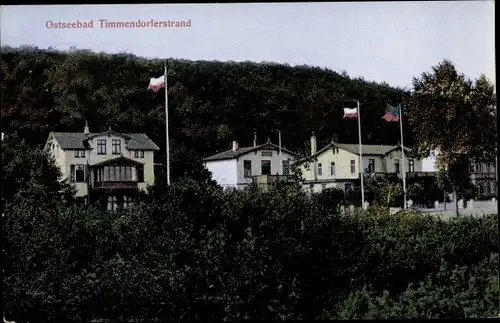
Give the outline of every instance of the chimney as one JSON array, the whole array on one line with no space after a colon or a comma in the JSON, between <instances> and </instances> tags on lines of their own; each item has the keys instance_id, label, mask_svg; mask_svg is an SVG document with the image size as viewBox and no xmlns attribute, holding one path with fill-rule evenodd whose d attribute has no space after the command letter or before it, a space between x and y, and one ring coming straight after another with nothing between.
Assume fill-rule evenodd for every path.
<instances>
[{"instance_id":1,"label":"chimney","mask_svg":"<svg viewBox=\"0 0 500 323\"><path fill-rule=\"evenodd\" d=\"M89 133L89 129L88 124L86 119L85 123L84 132L85 135L88 135Z\"/></svg>"},{"instance_id":2,"label":"chimney","mask_svg":"<svg viewBox=\"0 0 500 323\"><path fill-rule=\"evenodd\" d=\"M257 145L257 134L258 133L254 132L254 136L253 145L255 148Z\"/></svg>"},{"instance_id":3,"label":"chimney","mask_svg":"<svg viewBox=\"0 0 500 323\"><path fill-rule=\"evenodd\" d=\"M238 143L237 141L233 141L232 144L232 150L235 151L238 149Z\"/></svg>"},{"instance_id":4,"label":"chimney","mask_svg":"<svg viewBox=\"0 0 500 323\"><path fill-rule=\"evenodd\" d=\"M317 145L316 138L314 132L313 132L310 140L311 140L310 144L311 148L311 155L312 155L316 154L317 150Z\"/></svg>"}]
</instances>

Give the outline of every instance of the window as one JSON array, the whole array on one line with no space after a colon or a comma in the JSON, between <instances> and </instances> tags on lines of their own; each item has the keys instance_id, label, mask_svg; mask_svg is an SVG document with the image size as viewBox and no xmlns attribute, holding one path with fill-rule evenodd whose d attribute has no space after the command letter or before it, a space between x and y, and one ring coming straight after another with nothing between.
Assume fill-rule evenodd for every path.
<instances>
[{"instance_id":1,"label":"window","mask_svg":"<svg viewBox=\"0 0 500 323\"><path fill-rule=\"evenodd\" d=\"M75 150L75 158L84 158L85 156L85 150Z\"/></svg>"},{"instance_id":2,"label":"window","mask_svg":"<svg viewBox=\"0 0 500 323\"><path fill-rule=\"evenodd\" d=\"M86 168L84 164L78 164L76 165L70 165L70 182L76 182L78 183L85 182L86 178L86 173L85 168Z\"/></svg>"},{"instance_id":3,"label":"window","mask_svg":"<svg viewBox=\"0 0 500 323\"><path fill-rule=\"evenodd\" d=\"M261 163L261 175L271 175L271 161L269 160L262 160Z\"/></svg>"},{"instance_id":4,"label":"window","mask_svg":"<svg viewBox=\"0 0 500 323\"><path fill-rule=\"evenodd\" d=\"M414 160L410 160L408 161L409 165L409 170L407 171L411 173L414 172Z\"/></svg>"},{"instance_id":5,"label":"window","mask_svg":"<svg viewBox=\"0 0 500 323\"><path fill-rule=\"evenodd\" d=\"M322 176L322 165L323 164L319 163L317 165L317 175Z\"/></svg>"},{"instance_id":6,"label":"window","mask_svg":"<svg viewBox=\"0 0 500 323\"><path fill-rule=\"evenodd\" d=\"M96 182L103 182L124 181L135 181L135 167L131 166L105 166L105 167L94 170L94 176Z\"/></svg>"},{"instance_id":7,"label":"window","mask_svg":"<svg viewBox=\"0 0 500 323\"><path fill-rule=\"evenodd\" d=\"M98 139L97 142L97 154L100 155L105 155L106 153L106 140L104 139Z\"/></svg>"},{"instance_id":8,"label":"window","mask_svg":"<svg viewBox=\"0 0 500 323\"><path fill-rule=\"evenodd\" d=\"M332 150L333 155L334 154L338 154L339 152L339 148L337 147L333 147Z\"/></svg>"},{"instance_id":9,"label":"window","mask_svg":"<svg viewBox=\"0 0 500 323\"><path fill-rule=\"evenodd\" d=\"M375 159L369 159L368 172L370 173L374 173L375 171Z\"/></svg>"},{"instance_id":10,"label":"window","mask_svg":"<svg viewBox=\"0 0 500 323\"><path fill-rule=\"evenodd\" d=\"M261 156L266 157L272 157L273 153L272 155L272 151L262 151L261 154Z\"/></svg>"},{"instance_id":11,"label":"window","mask_svg":"<svg viewBox=\"0 0 500 323\"><path fill-rule=\"evenodd\" d=\"M115 171L115 166L112 166L108 167L108 169L109 174L108 176L110 179L110 181L116 181L118 180L118 176L117 178Z\"/></svg>"},{"instance_id":12,"label":"window","mask_svg":"<svg viewBox=\"0 0 500 323\"><path fill-rule=\"evenodd\" d=\"M118 155L116 154L121 154L121 140L117 139L113 139L112 142L112 154Z\"/></svg>"},{"instance_id":13,"label":"window","mask_svg":"<svg viewBox=\"0 0 500 323\"><path fill-rule=\"evenodd\" d=\"M74 183L75 181L75 165L70 165L70 182Z\"/></svg>"},{"instance_id":14,"label":"window","mask_svg":"<svg viewBox=\"0 0 500 323\"><path fill-rule=\"evenodd\" d=\"M351 160L350 163L350 168L351 174L355 174L356 172L355 164L355 160Z\"/></svg>"},{"instance_id":15,"label":"window","mask_svg":"<svg viewBox=\"0 0 500 323\"><path fill-rule=\"evenodd\" d=\"M474 168L475 170L474 166L474 163L470 163L469 166L469 171L470 173L474 173Z\"/></svg>"},{"instance_id":16,"label":"window","mask_svg":"<svg viewBox=\"0 0 500 323\"><path fill-rule=\"evenodd\" d=\"M131 206L132 206L133 201L131 196L124 196L123 199L123 208L125 209Z\"/></svg>"},{"instance_id":17,"label":"window","mask_svg":"<svg viewBox=\"0 0 500 323\"><path fill-rule=\"evenodd\" d=\"M399 174L400 172L400 165L399 160L396 159L394 163L395 173Z\"/></svg>"},{"instance_id":18,"label":"window","mask_svg":"<svg viewBox=\"0 0 500 323\"><path fill-rule=\"evenodd\" d=\"M118 208L118 201L116 196L108 196L107 210L111 212L113 212L117 210Z\"/></svg>"},{"instance_id":19,"label":"window","mask_svg":"<svg viewBox=\"0 0 500 323\"><path fill-rule=\"evenodd\" d=\"M335 176L335 162L331 162L330 165L330 174L331 176Z\"/></svg>"},{"instance_id":20,"label":"window","mask_svg":"<svg viewBox=\"0 0 500 323\"><path fill-rule=\"evenodd\" d=\"M476 163L475 166L475 172L477 173L481 173L482 171L482 167L480 166L483 166L479 163Z\"/></svg>"},{"instance_id":21,"label":"window","mask_svg":"<svg viewBox=\"0 0 500 323\"><path fill-rule=\"evenodd\" d=\"M252 175L252 164L250 160L245 160L243 161L244 173L244 177L247 178L251 177Z\"/></svg>"},{"instance_id":22,"label":"window","mask_svg":"<svg viewBox=\"0 0 500 323\"><path fill-rule=\"evenodd\" d=\"M283 160L282 163L282 174L285 175L289 175L290 173L290 165L288 160Z\"/></svg>"},{"instance_id":23,"label":"window","mask_svg":"<svg viewBox=\"0 0 500 323\"><path fill-rule=\"evenodd\" d=\"M138 167L137 165L137 176L138 180L137 181L141 183L145 182L144 181L144 167L143 165L139 165Z\"/></svg>"},{"instance_id":24,"label":"window","mask_svg":"<svg viewBox=\"0 0 500 323\"><path fill-rule=\"evenodd\" d=\"M144 158L144 150L135 150L134 153L134 157L137 158Z\"/></svg>"}]
</instances>

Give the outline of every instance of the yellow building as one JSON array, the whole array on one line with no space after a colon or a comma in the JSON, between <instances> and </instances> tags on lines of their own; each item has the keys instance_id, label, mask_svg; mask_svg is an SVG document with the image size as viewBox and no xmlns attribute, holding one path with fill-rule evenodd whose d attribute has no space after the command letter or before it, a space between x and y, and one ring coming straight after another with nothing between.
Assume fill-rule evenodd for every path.
<instances>
[{"instance_id":1,"label":"yellow building","mask_svg":"<svg viewBox=\"0 0 500 323\"><path fill-rule=\"evenodd\" d=\"M352 186L352 182L359 178L360 169L359 166L359 145L355 144L344 144L333 142L317 151L317 143L315 135L311 136L311 152L309 156L297 162L298 168L302 174L304 187L310 189L315 192L319 192L325 188L335 188L345 190ZM402 153L401 146L379 145L362 145L362 169L363 173L382 174L392 174L402 177ZM422 171L422 164L421 160L410 159L405 157L405 172L409 175L413 173ZM410 148L404 147L405 152L409 152Z\"/></svg>"},{"instance_id":2,"label":"yellow building","mask_svg":"<svg viewBox=\"0 0 500 323\"><path fill-rule=\"evenodd\" d=\"M112 211L121 206L126 207L133 199L133 192L146 189L148 185L154 185L154 152L160 149L146 134L136 133L119 133L111 130L100 133L90 133L87 124L82 133L57 132L50 132L45 147L52 155L64 178L69 180L77 189L77 196L91 202L98 200L105 204L107 201L107 209Z\"/></svg>"}]
</instances>

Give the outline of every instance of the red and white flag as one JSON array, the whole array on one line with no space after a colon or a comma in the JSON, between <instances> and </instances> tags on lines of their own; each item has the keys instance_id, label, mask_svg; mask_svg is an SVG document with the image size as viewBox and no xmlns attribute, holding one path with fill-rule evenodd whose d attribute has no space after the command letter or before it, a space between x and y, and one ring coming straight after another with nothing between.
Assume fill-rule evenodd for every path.
<instances>
[{"instance_id":1,"label":"red and white flag","mask_svg":"<svg viewBox=\"0 0 500 323\"><path fill-rule=\"evenodd\" d=\"M358 109L356 108L344 108L344 118L357 118L358 116Z\"/></svg>"},{"instance_id":2,"label":"red and white flag","mask_svg":"<svg viewBox=\"0 0 500 323\"><path fill-rule=\"evenodd\" d=\"M150 82L148 88L149 89L153 90L154 92L158 92L161 88L165 88L165 75L163 75L157 78L150 78Z\"/></svg>"}]
</instances>

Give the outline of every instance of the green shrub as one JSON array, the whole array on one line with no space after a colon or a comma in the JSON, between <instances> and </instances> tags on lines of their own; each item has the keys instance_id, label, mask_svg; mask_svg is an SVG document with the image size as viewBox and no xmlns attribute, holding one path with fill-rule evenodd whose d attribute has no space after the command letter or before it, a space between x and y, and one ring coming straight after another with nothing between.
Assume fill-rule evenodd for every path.
<instances>
[{"instance_id":1,"label":"green shrub","mask_svg":"<svg viewBox=\"0 0 500 323\"><path fill-rule=\"evenodd\" d=\"M492 278L497 248L496 215L480 219L462 218L446 222L429 216L407 212L389 216L384 208L373 208L354 216L339 216L337 203L328 201L328 194L308 195L295 186L281 185L268 192L252 189L248 191L224 191L214 185L187 180L167 187L164 200L136 204L133 208L114 214L106 214L99 210L59 205L50 209L41 204L17 201L3 220L4 293L6 318L24 321L35 314L42 321L83 321L93 318L149 320L210 319L232 320L245 319L395 318L481 317L499 311L493 299L498 296L498 287ZM457 310L459 304L465 304L466 312ZM486 301L476 295L487 295Z\"/></svg>"}]
</instances>

